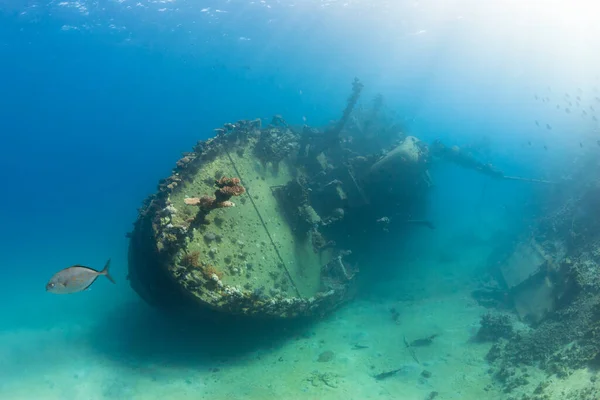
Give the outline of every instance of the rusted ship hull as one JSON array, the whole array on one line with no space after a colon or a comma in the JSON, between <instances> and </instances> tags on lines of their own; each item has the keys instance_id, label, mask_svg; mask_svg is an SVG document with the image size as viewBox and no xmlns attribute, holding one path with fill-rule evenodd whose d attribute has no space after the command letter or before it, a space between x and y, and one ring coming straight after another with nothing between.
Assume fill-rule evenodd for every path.
<instances>
[{"instance_id":1,"label":"rusted ship hull","mask_svg":"<svg viewBox=\"0 0 600 400\"><path fill-rule=\"evenodd\" d=\"M326 241L317 229L308 204L293 218L281 202L302 172L293 168L285 159L292 149L285 148L293 143L293 133L285 126L271 126L261 129L259 121L241 121L218 130L215 138L199 143L179 160L171 176L160 182L158 191L144 201L130 236L129 257L129 280L133 289L150 305L168 309L210 309L225 313L256 317L291 318L323 314L337 307L349 298L353 291L354 273L347 270L341 256L333 249L318 244ZM221 178L238 182L245 190L224 201L218 195L224 191ZM202 201L212 204L210 208L202 208ZM276 139L284 137L286 141L279 143Z\"/></svg>"}]
</instances>

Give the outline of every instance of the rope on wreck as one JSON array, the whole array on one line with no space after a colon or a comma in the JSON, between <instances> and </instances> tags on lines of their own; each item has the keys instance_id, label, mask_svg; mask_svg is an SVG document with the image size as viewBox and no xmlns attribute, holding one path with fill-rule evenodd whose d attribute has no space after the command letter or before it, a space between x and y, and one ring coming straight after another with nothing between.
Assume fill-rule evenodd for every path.
<instances>
[{"instance_id":1,"label":"rope on wreck","mask_svg":"<svg viewBox=\"0 0 600 400\"><path fill-rule=\"evenodd\" d=\"M298 297L302 298L302 296L292 277L292 276L288 269L284 260L279 252L277 247L258 208L247 187L246 188L246 192L256 212L258 217L274 249L276 254L280 261L282 266L285 271L287 276L295 290ZM241 175L236 165L229 152L226 149L225 152L231 163L238 177L243 180Z\"/></svg>"}]
</instances>

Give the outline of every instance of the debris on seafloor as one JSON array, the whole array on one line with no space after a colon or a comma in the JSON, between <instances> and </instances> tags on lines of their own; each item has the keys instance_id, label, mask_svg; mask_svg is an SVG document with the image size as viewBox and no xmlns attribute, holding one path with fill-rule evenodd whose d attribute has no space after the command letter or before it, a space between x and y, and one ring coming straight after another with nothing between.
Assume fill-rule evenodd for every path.
<instances>
[{"instance_id":1,"label":"debris on seafloor","mask_svg":"<svg viewBox=\"0 0 600 400\"><path fill-rule=\"evenodd\" d=\"M339 386L339 375L335 373L327 372L319 372L318 370L314 370L305 380L312 384L312 386L319 387L323 385L332 388L337 389Z\"/></svg>"},{"instance_id":2,"label":"debris on seafloor","mask_svg":"<svg viewBox=\"0 0 600 400\"><path fill-rule=\"evenodd\" d=\"M503 250L504 255L495 258L490 264L489 279L496 283L490 288L474 292L473 296L479 301L484 293L490 300L487 308L496 308L481 317L481 327L473 339L494 343L485 358L491 365L490 373L503 392L519 398L545 399L555 395L559 398L597 399L596 377L592 375L584 390L564 391L564 383L558 383L574 374L594 369L600 356L600 336L598 332L598 313L600 280L598 272L598 258L600 254L600 219L597 208L600 191L596 153L573 171L569 171L568 186L551 194L539 206L542 212L528 230ZM548 377L558 378L555 392L544 389L553 382Z\"/></svg>"},{"instance_id":3,"label":"debris on seafloor","mask_svg":"<svg viewBox=\"0 0 600 400\"><path fill-rule=\"evenodd\" d=\"M434 334L429 336L411 341L412 342L408 342L407 347L422 347L431 345L434 339L440 335L438 334ZM405 339L405 345L407 342L405 337Z\"/></svg>"},{"instance_id":4,"label":"debris on seafloor","mask_svg":"<svg viewBox=\"0 0 600 400\"><path fill-rule=\"evenodd\" d=\"M439 394L437 391L433 391L428 394L428 396L424 399L427 400L432 400L436 398Z\"/></svg>"},{"instance_id":5,"label":"debris on seafloor","mask_svg":"<svg viewBox=\"0 0 600 400\"><path fill-rule=\"evenodd\" d=\"M429 378L433 375L432 374L431 372L427 370L423 370L420 375L422 375L420 376L427 379Z\"/></svg>"},{"instance_id":6,"label":"debris on seafloor","mask_svg":"<svg viewBox=\"0 0 600 400\"><path fill-rule=\"evenodd\" d=\"M399 320L400 314L396 308L394 307L393 307L389 309L391 315L391 319L396 323L399 323Z\"/></svg>"},{"instance_id":7,"label":"debris on seafloor","mask_svg":"<svg viewBox=\"0 0 600 400\"><path fill-rule=\"evenodd\" d=\"M327 362L331 361L334 357L335 355L333 351L329 350L320 353L317 360L319 362Z\"/></svg>"},{"instance_id":8,"label":"debris on seafloor","mask_svg":"<svg viewBox=\"0 0 600 400\"><path fill-rule=\"evenodd\" d=\"M513 322L508 314L492 313L486 313L481 318L480 323L480 327L475 337L476 340L484 342L487 341L495 341L501 338L510 339L514 334Z\"/></svg>"},{"instance_id":9,"label":"debris on seafloor","mask_svg":"<svg viewBox=\"0 0 600 400\"><path fill-rule=\"evenodd\" d=\"M405 336L404 335L403 339L405 346L407 349L409 353L415 362L417 362L417 364L420 364L420 360L419 362L417 355L416 357L416 353L409 342L407 340Z\"/></svg>"},{"instance_id":10,"label":"debris on seafloor","mask_svg":"<svg viewBox=\"0 0 600 400\"><path fill-rule=\"evenodd\" d=\"M396 369L387 371L377 374L373 376L377 381L383 380L391 377L395 375L399 372L405 369L404 368L404 367Z\"/></svg>"}]
</instances>

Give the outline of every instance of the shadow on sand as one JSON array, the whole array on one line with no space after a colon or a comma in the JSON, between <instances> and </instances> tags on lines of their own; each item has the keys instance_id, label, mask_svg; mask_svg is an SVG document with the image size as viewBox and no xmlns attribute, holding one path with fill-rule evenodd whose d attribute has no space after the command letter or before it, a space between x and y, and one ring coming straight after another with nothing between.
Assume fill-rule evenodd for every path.
<instances>
[{"instance_id":1,"label":"shadow on sand","mask_svg":"<svg viewBox=\"0 0 600 400\"><path fill-rule=\"evenodd\" d=\"M133 301L108 312L93 331L90 340L91 349L116 362L135 368L143 365L156 364L173 367L215 366L218 362L234 362L251 352L262 349L266 351L275 349L285 341L302 335L306 336L314 320L281 321L248 319L209 312L202 316L197 316L193 319L182 315L174 316L165 314L151 308L141 301Z\"/></svg>"}]
</instances>

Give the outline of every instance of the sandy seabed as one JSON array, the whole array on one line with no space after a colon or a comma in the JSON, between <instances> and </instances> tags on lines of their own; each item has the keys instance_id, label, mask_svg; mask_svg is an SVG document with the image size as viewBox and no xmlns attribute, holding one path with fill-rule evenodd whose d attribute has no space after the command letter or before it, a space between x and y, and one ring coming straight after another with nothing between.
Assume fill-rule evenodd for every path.
<instances>
[{"instance_id":1,"label":"sandy seabed","mask_svg":"<svg viewBox=\"0 0 600 400\"><path fill-rule=\"evenodd\" d=\"M478 328L480 316L487 311L470 298L470 287L458 290L455 282L433 278L436 284L421 279L402 283L402 287L411 287L416 293L406 292L384 299L370 297L354 301L323 320L279 336L277 340L257 340L261 344L244 346L244 341L257 341L238 332L239 349L219 349L232 343L183 331L179 340L178 332L160 325L151 317L132 317L138 314L150 316L154 313L133 296L99 320L93 317L78 323L42 328L3 329L0 333L0 398L4 400L95 400L118 399L146 400L221 399L344 399L348 400L385 399L423 400L428 399L508 399L520 393L502 394L500 385L495 383L484 357L492 344L472 341ZM545 392L551 398L562 399L569 390L584 386L590 379L590 372L581 371L564 380L554 379ZM429 346L414 347L414 355L407 349L404 342L423 338L438 334ZM519 390L531 394L539 381L547 377L530 367L531 383ZM398 369L396 374L382 380L374 379L375 374ZM196 340L205 342L197 347L189 345ZM397 310L397 318L392 317L391 309Z\"/></svg>"}]
</instances>

